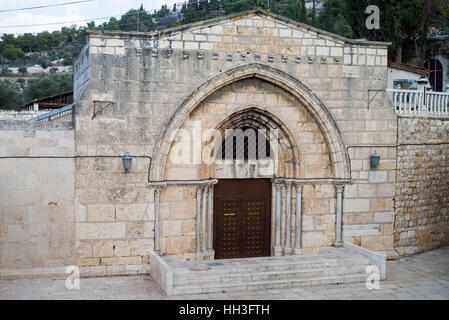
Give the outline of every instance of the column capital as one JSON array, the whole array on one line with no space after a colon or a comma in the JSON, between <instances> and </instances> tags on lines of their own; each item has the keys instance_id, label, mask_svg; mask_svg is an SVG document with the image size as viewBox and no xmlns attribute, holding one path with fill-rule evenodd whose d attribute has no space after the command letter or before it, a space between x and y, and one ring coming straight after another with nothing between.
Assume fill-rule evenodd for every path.
<instances>
[{"instance_id":1,"label":"column capital","mask_svg":"<svg viewBox=\"0 0 449 320\"><path fill-rule=\"evenodd\" d=\"M283 184L284 183L280 181L276 181L275 180L274 185L276 189L276 190L280 190L282 188Z\"/></svg>"},{"instance_id":2,"label":"column capital","mask_svg":"<svg viewBox=\"0 0 449 320\"><path fill-rule=\"evenodd\" d=\"M345 185L341 184L336 184L336 189L337 193L342 193L344 190Z\"/></svg>"},{"instance_id":3,"label":"column capital","mask_svg":"<svg viewBox=\"0 0 449 320\"><path fill-rule=\"evenodd\" d=\"M301 182L294 182L294 184L296 188L296 190L302 192L305 184Z\"/></svg>"},{"instance_id":4,"label":"column capital","mask_svg":"<svg viewBox=\"0 0 449 320\"><path fill-rule=\"evenodd\" d=\"M198 196L198 194L200 195L204 192L202 191L206 188L203 186L197 186L197 187L196 191Z\"/></svg>"},{"instance_id":5,"label":"column capital","mask_svg":"<svg viewBox=\"0 0 449 320\"><path fill-rule=\"evenodd\" d=\"M158 194L160 194L160 192L166 187L163 185L156 185L158 186L153 186L154 192Z\"/></svg>"}]
</instances>

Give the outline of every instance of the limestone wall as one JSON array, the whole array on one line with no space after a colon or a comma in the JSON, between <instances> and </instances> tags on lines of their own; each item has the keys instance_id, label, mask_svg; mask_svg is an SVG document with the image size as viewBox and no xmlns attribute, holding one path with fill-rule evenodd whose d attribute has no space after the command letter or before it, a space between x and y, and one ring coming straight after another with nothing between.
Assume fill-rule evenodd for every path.
<instances>
[{"instance_id":1,"label":"limestone wall","mask_svg":"<svg viewBox=\"0 0 449 320\"><path fill-rule=\"evenodd\" d=\"M447 245L449 245L449 120L426 118L398 118L398 164L395 209L396 214L395 219L394 244L395 249L400 256L407 255Z\"/></svg>"},{"instance_id":2,"label":"limestone wall","mask_svg":"<svg viewBox=\"0 0 449 320\"><path fill-rule=\"evenodd\" d=\"M5 277L10 269L23 270L22 274L27 275L26 268L39 268L44 269L60 267L74 264L75 235L74 212L74 133L72 123L52 122L0 121L0 274Z\"/></svg>"},{"instance_id":3,"label":"limestone wall","mask_svg":"<svg viewBox=\"0 0 449 320\"><path fill-rule=\"evenodd\" d=\"M77 159L76 190L78 257L83 265L115 264L126 263L121 257L130 256L133 262L147 261L146 255L127 250L125 256L117 252L117 244L124 243L147 250L153 248L153 216L148 214L148 219L140 218L153 207L153 190L147 187L149 160L144 157L152 156L151 172L167 164L156 162L155 146L166 128L175 118L182 105L211 79L246 65L262 65L282 72L298 80L323 103L334 119L350 157L353 184L347 187L344 197L344 236L346 241L360 243L369 249L392 250L395 150L387 146L396 144L396 126L395 115L386 94L380 90L387 88L387 44L349 40L267 15L258 12L166 30L160 33L122 33L118 32L90 33L85 55L88 62L89 80L85 90L75 89L76 105L75 125L76 155L117 157L128 152L135 158L131 172L124 176L120 158ZM311 211L328 216L306 219L307 227L312 232L309 243L328 244L335 231L335 190L327 190L325 195L320 194L321 186L305 191L311 198L307 203ZM166 200L193 202L194 195L182 189L175 191L165 188L161 195L161 218L168 214ZM162 224L162 234L191 237L193 218L190 212L186 214L186 223ZM369 173L369 155L375 150L385 159L376 173ZM109 240L107 255L99 253L95 257L91 249L97 240ZM110 213L106 217L89 219L89 206ZM117 210L140 213L132 220L118 219ZM132 223L139 224L143 230L137 237L127 235ZM169 179L183 178L186 171L170 168ZM85 72L86 68L75 68L75 78ZM256 103L261 96L252 95L247 104ZM304 133L300 139L314 139L314 134ZM311 177L312 166L303 175ZM322 134L330 128L319 127ZM314 161L312 153L306 161ZM105 234L99 235L97 229L103 230ZM190 250L191 239L185 245ZM280 75L277 84L283 84ZM326 141L328 146L336 141ZM181 250L177 244L171 247ZM321 163L314 168L319 171ZM322 202L312 199L324 198ZM231 99L232 94L222 99Z\"/></svg>"},{"instance_id":4,"label":"limestone wall","mask_svg":"<svg viewBox=\"0 0 449 320\"><path fill-rule=\"evenodd\" d=\"M22 121L31 119L52 111L53 110L47 110L43 109L45 110L34 111L22 110L23 111L2 110L0 110L0 120L13 120Z\"/></svg>"}]
</instances>

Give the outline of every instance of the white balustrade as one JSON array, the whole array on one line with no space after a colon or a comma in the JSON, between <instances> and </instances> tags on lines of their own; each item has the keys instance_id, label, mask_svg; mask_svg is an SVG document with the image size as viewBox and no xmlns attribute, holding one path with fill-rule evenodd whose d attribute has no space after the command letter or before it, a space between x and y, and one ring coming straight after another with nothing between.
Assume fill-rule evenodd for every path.
<instances>
[{"instance_id":1,"label":"white balustrade","mask_svg":"<svg viewBox=\"0 0 449 320\"><path fill-rule=\"evenodd\" d=\"M387 91L393 104L395 112L400 115L411 116L432 116L449 117L449 92L439 92L415 90L389 89Z\"/></svg>"}]
</instances>

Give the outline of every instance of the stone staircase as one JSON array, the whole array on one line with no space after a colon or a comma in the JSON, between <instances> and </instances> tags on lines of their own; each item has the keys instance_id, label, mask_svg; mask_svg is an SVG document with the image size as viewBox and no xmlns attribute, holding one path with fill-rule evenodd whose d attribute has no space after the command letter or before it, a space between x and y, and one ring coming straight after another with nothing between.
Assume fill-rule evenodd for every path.
<instances>
[{"instance_id":1,"label":"stone staircase","mask_svg":"<svg viewBox=\"0 0 449 320\"><path fill-rule=\"evenodd\" d=\"M362 282L366 281L368 275L365 271L367 266L373 264L372 260L367 256L346 248L326 248L321 249L320 253L304 255L239 259L223 259L211 261L201 261L191 262L183 261L175 256L167 256L161 257L169 268L169 286L161 285L167 294L187 294L210 293L230 291L281 288L344 283Z\"/></svg>"}]
</instances>

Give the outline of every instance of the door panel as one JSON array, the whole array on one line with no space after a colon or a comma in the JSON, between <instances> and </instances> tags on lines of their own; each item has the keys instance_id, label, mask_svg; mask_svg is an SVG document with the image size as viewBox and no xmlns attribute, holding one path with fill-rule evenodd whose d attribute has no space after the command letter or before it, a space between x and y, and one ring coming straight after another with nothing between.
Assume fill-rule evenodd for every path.
<instances>
[{"instance_id":1,"label":"door panel","mask_svg":"<svg viewBox=\"0 0 449 320\"><path fill-rule=\"evenodd\" d=\"M269 179L231 179L227 180L220 180L214 189L214 242L215 258L238 258L249 257L270 256L271 198L271 185Z\"/></svg>"},{"instance_id":2,"label":"door panel","mask_svg":"<svg viewBox=\"0 0 449 320\"><path fill-rule=\"evenodd\" d=\"M265 198L260 197L258 198L249 198L243 200L244 209L243 213L242 230L242 244L243 246L242 251L245 257L253 257L264 256L265 224Z\"/></svg>"},{"instance_id":3,"label":"door panel","mask_svg":"<svg viewBox=\"0 0 449 320\"><path fill-rule=\"evenodd\" d=\"M241 211L242 201L239 199L223 199L219 201L219 213L216 219L217 223L221 226L216 233L217 244L216 251L216 255L231 258L235 258L240 256L241 232L241 222L242 218Z\"/></svg>"}]
</instances>

